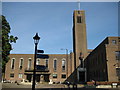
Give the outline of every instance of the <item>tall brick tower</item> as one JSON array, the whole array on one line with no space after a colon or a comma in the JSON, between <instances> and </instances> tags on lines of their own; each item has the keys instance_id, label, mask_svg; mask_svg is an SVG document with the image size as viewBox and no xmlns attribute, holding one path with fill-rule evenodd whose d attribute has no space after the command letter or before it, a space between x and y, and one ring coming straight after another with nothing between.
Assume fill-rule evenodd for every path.
<instances>
[{"instance_id":1,"label":"tall brick tower","mask_svg":"<svg viewBox=\"0 0 120 90\"><path fill-rule=\"evenodd\" d=\"M79 58L81 53L83 54L81 55L85 58L87 54L87 45L86 32L86 28L85 15L85 11L81 10L75 10L73 16L73 46L74 60L74 69L75 69L81 64Z\"/></svg>"}]
</instances>

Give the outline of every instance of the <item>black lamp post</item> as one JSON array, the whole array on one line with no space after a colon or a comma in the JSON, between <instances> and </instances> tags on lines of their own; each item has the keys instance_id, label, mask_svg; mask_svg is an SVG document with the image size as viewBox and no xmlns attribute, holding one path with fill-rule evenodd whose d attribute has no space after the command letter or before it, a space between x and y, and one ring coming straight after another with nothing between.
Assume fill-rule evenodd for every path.
<instances>
[{"instance_id":1,"label":"black lamp post","mask_svg":"<svg viewBox=\"0 0 120 90\"><path fill-rule=\"evenodd\" d=\"M35 45L35 51L34 60L34 64L33 77L32 90L35 90L35 84L36 72L36 63L37 51L37 47L40 37L39 38L38 33L35 33L37 34L33 37Z\"/></svg>"},{"instance_id":2,"label":"black lamp post","mask_svg":"<svg viewBox=\"0 0 120 90\"><path fill-rule=\"evenodd\" d=\"M84 58L82 52L80 52L80 57L79 57L81 64L81 68L84 68L83 59Z\"/></svg>"}]
</instances>

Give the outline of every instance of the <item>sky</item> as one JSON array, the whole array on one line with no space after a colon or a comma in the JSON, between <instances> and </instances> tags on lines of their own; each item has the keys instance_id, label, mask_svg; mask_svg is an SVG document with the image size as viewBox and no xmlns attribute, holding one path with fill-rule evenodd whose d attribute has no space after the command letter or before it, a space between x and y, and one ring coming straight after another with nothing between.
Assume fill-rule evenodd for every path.
<instances>
[{"instance_id":1,"label":"sky","mask_svg":"<svg viewBox=\"0 0 120 90\"><path fill-rule=\"evenodd\" d=\"M33 38L36 32L40 35L40 40L38 45L38 49L43 50L44 50L45 54L65 54L65 50L61 50L61 48L70 50L68 52L73 51L73 37L72 33L73 21L73 12L74 10L78 10L78 3L76 2L3 2L2 5L2 13L6 18L9 23L11 28L11 32L10 35L13 35L18 37L18 39L16 43L12 43L13 51L12 49L11 54L33 54L34 52L34 42ZM87 39L87 43L88 49L93 49L101 43L106 37L111 36L118 36L118 3L116 2L81 2L80 5L80 10L85 10L86 22Z\"/></svg>"}]
</instances>

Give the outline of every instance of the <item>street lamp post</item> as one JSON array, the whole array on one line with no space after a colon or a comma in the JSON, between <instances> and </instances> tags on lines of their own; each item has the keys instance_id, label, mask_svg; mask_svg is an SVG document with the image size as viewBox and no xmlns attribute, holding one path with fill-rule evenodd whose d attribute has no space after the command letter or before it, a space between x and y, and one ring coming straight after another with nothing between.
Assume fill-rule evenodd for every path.
<instances>
[{"instance_id":1,"label":"street lamp post","mask_svg":"<svg viewBox=\"0 0 120 90\"><path fill-rule=\"evenodd\" d=\"M63 48L60 50L66 50L66 65L67 67L66 66L67 75L66 75L68 78L68 49L63 49Z\"/></svg>"},{"instance_id":2,"label":"street lamp post","mask_svg":"<svg viewBox=\"0 0 120 90\"><path fill-rule=\"evenodd\" d=\"M72 73L72 50L70 50L70 73Z\"/></svg>"},{"instance_id":3,"label":"street lamp post","mask_svg":"<svg viewBox=\"0 0 120 90\"><path fill-rule=\"evenodd\" d=\"M32 90L35 90L35 84L36 72L36 63L37 51L37 47L40 37L39 38L38 33L35 33L37 34L33 37L35 45L35 49L34 60L34 64L33 77Z\"/></svg>"}]
</instances>

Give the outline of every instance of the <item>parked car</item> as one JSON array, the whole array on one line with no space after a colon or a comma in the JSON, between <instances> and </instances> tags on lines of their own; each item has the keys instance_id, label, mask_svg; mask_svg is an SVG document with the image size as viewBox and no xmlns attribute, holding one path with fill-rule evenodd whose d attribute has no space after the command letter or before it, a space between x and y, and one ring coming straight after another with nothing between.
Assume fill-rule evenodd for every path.
<instances>
[{"instance_id":1,"label":"parked car","mask_svg":"<svg viewBox=\"0 0 120 90\"><path fill-rule=\"evenodd\" d=\"M4 80L3 83L11 83L11 81L9 80Z\"/></svg>"}]
</instances>

